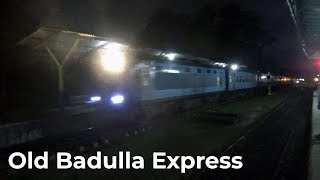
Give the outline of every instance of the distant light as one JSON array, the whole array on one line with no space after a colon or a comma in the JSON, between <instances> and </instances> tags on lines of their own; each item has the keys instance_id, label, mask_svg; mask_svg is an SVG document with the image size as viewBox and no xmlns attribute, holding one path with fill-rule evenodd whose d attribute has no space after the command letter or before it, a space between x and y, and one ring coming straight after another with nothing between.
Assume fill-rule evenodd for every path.
<instances>
[{"instance_id":1,"label":"distant light","mask_svg":"<svg viewBox=\"0 0 320 180\"><path fill-rule=\"evenodd\" d=\"M317 82L319 81L319 78L315 78L314 81Z\"/></svg>"},{"instance_id":2,"label":"distant light","mask_svg":"<svg viewBox=\"0 0 320 180\"><path fill-rule=\"evenodd\" d=\"M260 79L266 79L268 77L264 75L260 77L262 78Z\"/></svg>"},{"instance_id":3,"label":"distant light","mask_svg":"<svg viewBox=\"0 0 320 180\"><path fill-rule=\"evenodd\" d=\"M319 77L320 75L318 74L317 76Z\"/></svg>"},{"instance_id":4,"label":"distant light","mask_svg":"<svg viewBox=\"0 0 320 180\"><path fill-rule=\"evenodd\" d=\"M175 59L176 55L177 54L171 53L164 55L171 61Z\"/></svg>"},{"instance_id":5,"label":"distant light","mask_svg":"<svg viewBox=\"0 0 320 180\"><path fill-rule=\"evenodd\" d=\"M162 70L162 72L173 73L180 73L180 71L179 70L175 70L165 69L166 70Z\"/></svg>"},{"instance_id":6,"label":"distant light","mask_svg":"<svg viewBox=\"0 0 320 180\"><path fill-rule=\"evenodd\" d=\"M99 96L94 96L89 99L94 102L102 100L101 99L101 97Z\"/></svg>"},{"instance_id":7,"label":"distant light","mask_svg":"<svg viewBox=\"0 0 320 180\"><path fill-rule=\"evenodd\" d=\"M300 82L301 81L297 80L296 83L299 84Z\"/></svg>"},{"instance_id":8,"label":"distant light","mask_svg":"<svg viewBox=\"0 0 320 180\"><path fill-rule=\"evenodd\" d=\"M231 69L233 70L237 70L239 68L237 64L233 64L232 66L231 64Z\"/></svg>"},{"instance_id":9,"label":"distant light","mask_svg":"<svg viewBox=\"0 0 320 180\"><path fill-rule=\"evenodd\" d=\"M113 104L119 104L123 103L124 99L124 96L120 95L114 95L116 96L112 96L110 99Z\"/></svg>"}]
</instances>

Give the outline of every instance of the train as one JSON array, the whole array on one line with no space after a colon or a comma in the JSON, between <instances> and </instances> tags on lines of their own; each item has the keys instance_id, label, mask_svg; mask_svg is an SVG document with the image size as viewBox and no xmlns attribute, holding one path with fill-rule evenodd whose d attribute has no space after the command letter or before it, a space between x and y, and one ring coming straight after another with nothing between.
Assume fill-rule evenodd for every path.
<instances>
[{"instance_id":1,"label":"train","mask_svg":"<svg viewBox=\"0 0 320 180\"><path fill-rule=\"evenodd\" d=\"M108 57L99 57L100 61L108 61L101 63L108 67L103 67L101 73L99 73L102 87L88 99L88 103L99 104L110 108L139 107L145 110L151 107L154 109L178 109L189 104L196 104L194 100L203 97L207 98L223 94L227 99L229 94L236 94L240 92L252 90L259 86L262 86L279 80L277 76L273 76L270 74L264 75L235 64L215 63L208 59L186 56L179 54L168 53L149 56L140 56L136 55L125 67L123 54L114 54ZM114 57L121 59L115 62ZM147 110L149 114L151 110ZM281 82L288 82L286 81L278 81Z\"/></svg>"}]
</instances>

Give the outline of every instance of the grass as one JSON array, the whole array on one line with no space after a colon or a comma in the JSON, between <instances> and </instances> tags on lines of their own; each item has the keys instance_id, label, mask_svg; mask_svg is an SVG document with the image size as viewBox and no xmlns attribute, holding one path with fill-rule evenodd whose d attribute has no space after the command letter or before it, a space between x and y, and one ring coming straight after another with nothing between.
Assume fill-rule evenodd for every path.
<instances>
[{"instance_id":1,"label":"grass","mask_svg":"<svg viewBox=\"0 0 320 180\"><path fill-rule=\"evenodd\" d=\"M283 101L287 96L288 95L280 94L275 94L271 95L253 98L245 101L239 101L217 107L216 110L221 112L228 113L232 113L245 114L249 111L253 109L253 110L258 108L261 114L268 112L274 107Z\"/></svg>"},{"instance_id":2,"label":"grass","mask_svg":"<svg viewBox=\"0 0 320 180\"><path fill-rule=\"evenodd\" d=\"M248 100L236 102L229 104L220 106L215 108L216 111L228 113L240 113L244 119L238 124L232 125L228 125L206 118L201 117L201 113L198 111L189 112L177 115L177 117L173 118L164 119L158 123L152 131L144 135L125 140L119 145L110 148L102 149L103 155L109 156L118 153L118 151L130 151L132 155L139 155L145 158L145 169L136 171L130 170L77 170L64 171L52 169L35 173L28 172L18 173L12 170L13 178L21 179L23 177L29 175L34 179L101 179L108 176L108 179L121 179L125 178L136 179L176 179L193 175L189 170L185 175L181 175L179 170L152 170L152 152L165 152L169 155L190 155L194 156L201 155L216 155L223 150L242 135L250 126L254 124L254 121L249 121L245 118L248 112L257 113L255 117L255 121L265 113L269 111L285 99L288 96L281 94L273 94L275 95L253 98Z\"/></svg>"}]
</instances>

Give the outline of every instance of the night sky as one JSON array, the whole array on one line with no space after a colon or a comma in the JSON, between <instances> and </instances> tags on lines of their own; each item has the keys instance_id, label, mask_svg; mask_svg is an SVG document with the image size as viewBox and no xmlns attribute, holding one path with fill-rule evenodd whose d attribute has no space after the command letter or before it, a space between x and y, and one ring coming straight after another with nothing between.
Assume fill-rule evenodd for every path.
<instances>
[{"instance_id":1,"label":"night sky","mask_svg":"<svg viewBox=\"0 0 320 180\"><path fill-rule=\"evenodd\" d=\"M146 24L149 17L154 13L157 8L164 7L168 7L178 13L190 14L207 3L214 1L196 0L128 0L70 0L66 1L60 0L45 0L41 1L35 0L27 0L20 3L24 9L32 18L43 26L51 26L68 27L72 30L85 32L104 36L105 35L117 36L125 39L132 40L138 32L142 30ZM277 38L277 42L264 50L264 56L274 58L278 60L278 65L282 67L289 67L290 69L308 72L312 71L312 65L306 60L298 41L295 28L292 20L285 0L261 0L257 1L251 0L235 0L231 1L241 3L244 10L251 10L256 12L264 21L264 28L271 32ZM221 1L215 3L218 8L224 4L232 0Z\"/></svg>"}]
</instances>

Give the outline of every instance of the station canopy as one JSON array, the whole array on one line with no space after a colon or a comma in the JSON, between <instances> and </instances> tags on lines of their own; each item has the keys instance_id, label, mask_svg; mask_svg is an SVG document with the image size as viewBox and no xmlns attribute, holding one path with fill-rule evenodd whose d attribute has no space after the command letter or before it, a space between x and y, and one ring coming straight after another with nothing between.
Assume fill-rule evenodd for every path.
<instances>
[{"instance_id":1,"label":"station canopy","mask_svg":"<svg viewBox=\"0 0 320 180\"><path fill-rule=\"evenodd\" d=\"M299 37L300 38L302 47L306 55L309 59L319 59L320 57L320 0L287 0L295 25L296 25Z\"/></svg>"},{"instance_id":2,"label":"station canopy","mask_svg":"<svg viewBox=\"0 0 320 180\"><path fill-rule=\"evenodd\" d=\"M48 54L45 51L47 46L57 57L57 59L63 59L67 58L76 59L81 57L84 55L100 48L104 48L108 43L115 42L120 44L124 44L124 41L119 39L105 37L101 37L89 34L69 31L46 27L42 27L30 35L24 38L24 39L17 43L18 46L30 48L41 54L44 52L44 54ZM65 56L68 55L68 57Z\"/></svg>"},{"instance_id":3,"label":"station canopy","mask_svg":"<svg viewBox=\"0 0 320 180\"><path fill-rule=\"evenodd\" d=\"M124 40L116 38L106 37L102 37L94 35L83 33L64 30L54 28L42 27L19 42L18 41L17 45L22 47L26 47L36 52L38 56L44 56L48 57L53 55L60 64L62 64L69 59L78 59L87 55L99 49L105 48L107 44L111 43L115 43L120 44L127 47L127 51L131 52L137 55L144 55L151 56L157 58L162 58L167 59L174 58L175 60L179 60L189 62L209 65L218 66L224 67L230 65L225 63L226 60L221 58L219 59L212 59L193 56L189 54L175 52L149 48L134 48L129 46ZM243 65L239 65L242 67L247 67Z\"/></svg>"}]
</instances>

